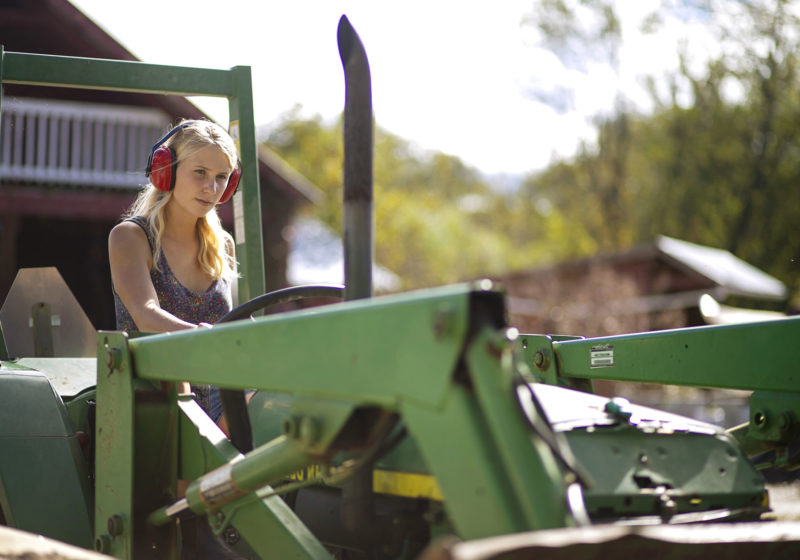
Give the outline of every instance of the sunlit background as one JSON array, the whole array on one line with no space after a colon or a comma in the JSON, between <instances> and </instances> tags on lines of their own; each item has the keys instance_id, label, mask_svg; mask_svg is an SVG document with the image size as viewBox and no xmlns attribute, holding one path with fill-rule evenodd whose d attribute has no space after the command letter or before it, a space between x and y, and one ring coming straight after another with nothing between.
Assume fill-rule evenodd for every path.
<instances>
[{"instance_id":1,"label":"sunlit background","mask_svg":"<svg viewBox=\"0 0 800 560\"><path fill-rule=\"evenodd\" d=\"M556 157L573 155L580 141L594 139L593 116L610 111L619 95L644 110L653 106L644 86L646 75L660 81L678 66L677 47L682 40L694 45L692 51L701 63L709 50L703 11L677 7L662 14L658 25L647 19L663 3L659 0L624 0L616 2L622 37L615 64L595 47L579 50L559 58L542 39L532 16L535 2L520 0L498 2L413 0L404 2L352 1L253 2L249 0L173 2L143 0L128 4L104 0L75 0L75 4L143 61L164 64L226 68L236 65L250 65L253 71L256 123L265 126L299 103L305 116L318 114L327 119L337 119L343 107L343 80L336 42L336 28L341 15L347 15L364 42L371 63L375 114L378 125L427 149L449 153L488 174L519 174L544 167ZM196 100L214 119L227 120L225 101ZM574 5L585 29L592 30L598 23L592 12Z\"/></svg>"}]
</instances>

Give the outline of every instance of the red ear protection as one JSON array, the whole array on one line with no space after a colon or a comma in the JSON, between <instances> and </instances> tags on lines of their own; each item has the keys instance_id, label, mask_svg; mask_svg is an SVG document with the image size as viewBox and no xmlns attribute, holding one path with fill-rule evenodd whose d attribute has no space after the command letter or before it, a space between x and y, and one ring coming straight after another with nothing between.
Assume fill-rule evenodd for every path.
<instances>
[{"instance_id":1,"label":"red ear protection","mask_svg":"<svg viewBox=\"0 0 800 560\"><path fill-rule=\"evenodd\" d=\"M162 146L158 146L151 154L146 171L146 175L150 178L151 183L160 191L170 191L175 185L176 177L174 171L176 167L176 156L174 150L168 147Z\"/></svg>"},{"instance_id":2,"label":"red ear protection","mask_svg":"<svg viewBox=\"0 0 800 560\"><path fill-rule=\"evenodd\" d=\"M172 148L162 145L173 135L183 128L193 123L195 121L187 121L175 127L155 143L148 158L145 174L157 190L166 192L174 189L176 178L175 170L177 166L177 157L175 152ZM227 202L237 190L241 174L241 168L237 161L237 165L229 177L225 191L219 201L220 204Z\"/></svg>"},{"instance_id":3,"label":"red ear protection","mask_svg":"<svg viewBox=\"0 0 800 560\"><path fill-rule=\"evenodd\" d=\"M222 204L228 201L235 193L238 188L239 181L241 176L241 168L237 161L237 166L232 172L228 179L227 186L222 196L219 201L219 204Z\"/></svg>"}]
</instances>

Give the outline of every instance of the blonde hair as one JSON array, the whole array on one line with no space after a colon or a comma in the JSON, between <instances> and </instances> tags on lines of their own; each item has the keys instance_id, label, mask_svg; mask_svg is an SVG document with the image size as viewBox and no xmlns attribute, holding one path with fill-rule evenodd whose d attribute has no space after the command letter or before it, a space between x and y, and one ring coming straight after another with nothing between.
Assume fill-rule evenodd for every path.
<instances>
[{"instance_id":1,"label":"blonde hair","mask_svg":"<svg viewBox=\"0 0 800 560\"><path fill-rule=\"evenodd\" d=\"M234 244L232 236L223 228L215 208L197 220L197 234L201 246L197 257L202 270L214 278L230 278L235 276L236 264L232 251ZM220 126L209 121L199 120L183 120L176 127L183 127L163 144L173 149L176 157L175 169L181 160L198 150L211 145L218 147L228 158L233 170L237 165L238 156L234 142L226 131ZM152 242L153 266L159 271L159 262L162 252L161 241L165 226L165 208L172 195L172 191L160 191L151 182L142 189L134 202L122 217L124 218L140 216L145 218Z\"/></svg>"}]
</instances>

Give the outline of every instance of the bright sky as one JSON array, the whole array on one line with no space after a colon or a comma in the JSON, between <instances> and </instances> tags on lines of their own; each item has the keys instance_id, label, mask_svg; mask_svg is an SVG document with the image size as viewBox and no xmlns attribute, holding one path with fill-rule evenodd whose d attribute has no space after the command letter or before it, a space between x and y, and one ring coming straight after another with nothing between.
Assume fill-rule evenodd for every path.
<instances>
[{"instance_id":1,"label":"bright sky","mask_svg":"<svg viewBox=\"0 0 800 560\"><path fill-rule=\"evenodd\" d=\"M546 166L554 156L572 154L581 138L592 138L589 116L612 108L615 94L622 87L629 97L645 103L636 78L643 71L676 66L675 39L685 30L669 26L666 36L644 37L626 27L626 49L622 54L619 75L597 65L579 71L563 67L555 57L536 48L520 24L533 0L504 0L497 2L470 0L406 0L398 3L375 0L301 0L285 2L242 0L210 1L206 0L164 1L71 0L79 8L143 61L162 64L218 68L247 65L253 68L256 126L267 125L299 103L305 116L319 114L329 120L340 116L344 101L343 74L335 35L340 15L346 14L366 46L373 79L373 105L378 125L425 148L455 155L486 173L522 173ZM559 113L525 93L532 85L569 88L575 92L570 110ZM618 0L625 8L623 23L636 20L659 0ZM226 100L196 102L214 119L227 123Z\"/></svg>"}]
</instances>

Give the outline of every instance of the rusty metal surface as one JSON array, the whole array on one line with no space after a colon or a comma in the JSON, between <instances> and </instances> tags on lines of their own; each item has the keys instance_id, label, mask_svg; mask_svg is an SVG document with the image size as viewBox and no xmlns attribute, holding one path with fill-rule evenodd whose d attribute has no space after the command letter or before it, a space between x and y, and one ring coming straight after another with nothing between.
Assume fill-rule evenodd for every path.
<instances>
[{"instance_id":1,"label":"rusty metal surface","mask_svg":"<svg viewBox=\"0 0 800 560\"><path fill-rule=\"evenodd\" d=\"M425 551L419 560L520 560L524 559L549 560L596 560L614 558L646 558L650 560L743 560L748 559L767 560L795 560L800 557L800 522L759 522L731 524L701 524L685 526L666 525L641 527L624 527L611 525L551 530L517 534L465 542L457 542L447 539L435 542Z\"/></svg>"}]
</instances>

